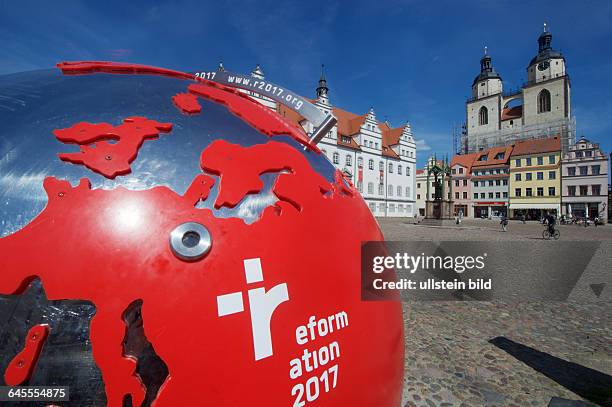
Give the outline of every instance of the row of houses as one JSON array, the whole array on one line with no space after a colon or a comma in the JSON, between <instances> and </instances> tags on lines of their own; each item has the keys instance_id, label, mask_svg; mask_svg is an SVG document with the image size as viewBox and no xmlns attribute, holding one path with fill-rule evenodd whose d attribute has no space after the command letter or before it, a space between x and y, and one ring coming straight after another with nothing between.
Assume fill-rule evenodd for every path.
<instances>
[{"instance_id":1,"label":"row of houses","mask_svg":"<svg viewBox=\"0 0 612 407\"><path fill-rule=\"evenodd\" d=\"M449 193L443 198L452 201L455 216L482 218L497 217L504 214L511 218L540 219L547 211L557 216L561 215L593 219L597 217L604 221L607 217L608 183L608 157L597 144L583 138L563 152L560 136L547 138L519 141L510 145L495 147L473 153L454 156L450 164L450 176L445 189ZM427 177L424 170L418 170L417 175L417 209L421 215L425 215L425 202L434 198L427 195Z\"/></svg>"}]
</instances>

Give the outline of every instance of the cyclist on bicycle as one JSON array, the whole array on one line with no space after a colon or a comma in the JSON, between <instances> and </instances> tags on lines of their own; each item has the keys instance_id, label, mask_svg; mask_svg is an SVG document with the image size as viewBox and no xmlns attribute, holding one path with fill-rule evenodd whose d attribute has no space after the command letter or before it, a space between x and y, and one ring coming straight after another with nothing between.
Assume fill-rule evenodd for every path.
<instances>
[{"instance_id":1,"label":"cyclist on bicycle","mask_svg":"<svg viewBox=\"0 0 612 407\"><path fill-rule=\"evenodd\" d=\"M554 235L555 227L556 220L554 216L548 212L547 212L544 218L544 222L548 225L548 230L551 236L553 236Z\"/></svg>"}]
</instances>

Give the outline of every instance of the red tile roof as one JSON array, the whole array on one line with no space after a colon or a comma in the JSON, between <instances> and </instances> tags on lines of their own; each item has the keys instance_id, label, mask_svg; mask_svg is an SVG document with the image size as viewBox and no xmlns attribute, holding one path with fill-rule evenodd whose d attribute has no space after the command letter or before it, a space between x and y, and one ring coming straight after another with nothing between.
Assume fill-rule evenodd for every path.
<instances>
[{"instance_id":1,"label":"red tile roof","mask_svg":"<svg viewBox=\"0 0 612 407\"><path fill-rule=\"evenodd\" d=\"M561 151L561 142L559 136L555 136L549 138L526 140L516 142L513 150L511 155L516 156L534 154L552 152Z\"/></svg>"},{"instance_id":2,"label":"red tile roof","mask_svg":"<svg viewBox=\"0 0 612 407\"><path fill-rule=\"evenodd\" d=\"M473 162L472 167L477 167L481 168L487 166L505 165L509 163L509 159L512 154L513 149L513 145L509 145L507 146L495 147L475 153L476 155L475 161ZM503 153L503 158L496 159L499 153ZM486 155L486 160L480 159Z\"/></svg>"},{"instance_id":3,"label":"red tile roof","mask_svg":"<svg viewBox=\"0 0 612 407\"><path fill-rule=\"evenodd\" d=\"M479 154L480 153L471 153L469 154L455 155L452 159L450 165L452 167L456 165L459 165L466 168L467 170L468 175L469 173L472 165L474 161Z\"/></svg>"},{"instance_id":4,"label":"red tile roof","mask_svg":"<svg viewBox=\"0 0 612 407\"><path fill-rule=\"evenodd\" d=\"M502 121L507 120L514 119L522 117L523 112L522 105L521 105L509 108L504 108L502 111L502 115L501 119Z\"/></svg>"},{"instance_id":5,"label":"red tile roof","mask_svg":"<svg viewBox=\"0 0 612 407\"><path fill-rule=\"evenodd\" d=\"M354 139L355 135L359 134L360 130L366 119L367 114L359 115L336 107L332 107L332 112L338 121L337 126L338 136L337 145L360 150L360 146ZM392 128L385 122L379 122L378 126L382 134L382 152L384 156L395 158L401 158L390 148L399 143L404 127ZM280 115L293 122L298 124L305 120L304 117L282 104L277 104L277 111ZM352 141L349 143L343 142L341 136L350 137ZM314 103L317 100L309 100Z\"/></svg>"}]
</instances>

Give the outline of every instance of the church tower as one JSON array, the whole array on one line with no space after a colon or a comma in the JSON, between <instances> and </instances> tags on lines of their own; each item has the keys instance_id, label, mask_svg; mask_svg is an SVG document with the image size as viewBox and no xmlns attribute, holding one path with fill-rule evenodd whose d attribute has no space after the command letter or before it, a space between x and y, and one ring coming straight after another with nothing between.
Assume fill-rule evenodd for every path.
<instances>
[{"instance_id":1,"label":"church tower","mask_svg":"<svg viewBox=\"0 0 612 407\"><path fill-rule=\"evenodd\" d=\"M552 35L545 23L544 28L538 39L538 53L530 62L527 68L528 83L523 87L523 116L524 126L528 128L533 127L541 128L540 132L549 136L561 135L562 145L565 152L570 144L574 144L571 116L570 83L566 70L565 58L561 53L552 48Z\"/></svg>"},{"instance_id":2,"label":"church tower","mask_svg":"<svg viewBox=\"0 0 612 407\"><path fill-rule=\"evenodd\" d=\"M466 104L467 112L467 129L470 136L475 140L475 149L485 148L487 145L480 145L477 137L499 130L500 128L501 93L503 89L501 77L495 70L492 64L492 60L485 46L485 51L483 56L480 61L480 72L475 78L472 85L472 95Z\"/></svg>"},{"instance_id":3,"label":"church tower","mask_svg":"<svg viewBox=\"0 0 612 407\"><path fill-rule=\"evenodd\" d=\"M328 94L329 90L326 79L324 73L324 66L322 63L321 68L321 74L316 91L317 101L324 105L329 106L329 101Z\"/></svg>"}]
</instances>

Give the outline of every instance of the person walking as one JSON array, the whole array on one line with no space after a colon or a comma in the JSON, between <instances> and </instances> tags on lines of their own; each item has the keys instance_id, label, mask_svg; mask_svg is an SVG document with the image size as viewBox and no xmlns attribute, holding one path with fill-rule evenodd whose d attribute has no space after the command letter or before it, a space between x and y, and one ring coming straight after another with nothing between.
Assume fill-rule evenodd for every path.
<instances>
[{"instance_id":1,"label":"person walking","mask_svg":"<svg viewBox=\"0 0 612 407\"><path fill-rule=\"evenodd\" d=\"M508 221L506 214L505 213L501 215L501 218L500 223L502 227L502 231L505 232L507 231Z\"/></svg>"}]
</instances>

